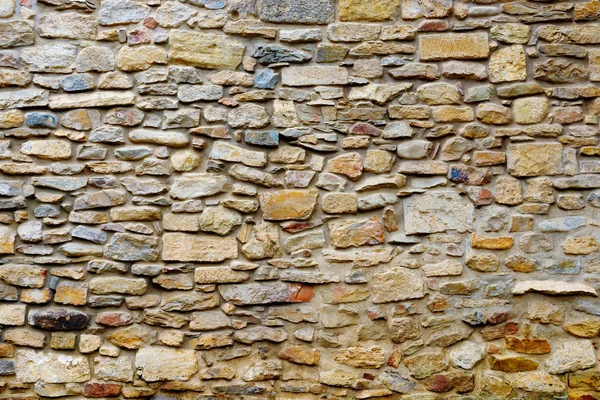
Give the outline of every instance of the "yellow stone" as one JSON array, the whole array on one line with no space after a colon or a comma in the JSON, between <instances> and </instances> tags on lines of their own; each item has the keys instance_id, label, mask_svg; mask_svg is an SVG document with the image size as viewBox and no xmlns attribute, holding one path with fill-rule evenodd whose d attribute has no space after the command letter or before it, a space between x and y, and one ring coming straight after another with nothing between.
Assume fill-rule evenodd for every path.
<instances>
[{"instance_id":1,"label":"yellow stone","mask_svg":"<svg viewBox=\"0 0 600 400\"><path fill-rule=\"evenodd\" d=\"M424 61L452 59L486 59L489 55L489 45L487 33L446 33L442 34L424 35L419 37L420 59Z\"/></svg>"},{"instance_id":2,"label":"yellow stone","mask_svg":"<svg viewBox=\"0 0 600 400\"><path fill-rule=\"evenodd\" d=\"M514 241L512 237L508 236L499 236L497 237L483 236L476 234L471 234L471 246L476 249L499 250L504 250L512 248Z\"/></svg>"},{"instance_id":3,"label":"yellow stone","mask_svg":"<svg viewBox=\"0 0 600 400\"><path fill-rule=\"evenodd\" d=\"M167 52L161 47L150 45L142 45L133 47L125 46L120 49L116 58L118 69L125 71L141 71L149 69L154 64L167 64Z\"/></svg>"},{"instance_id":4,"label":"yellow stone","mask_svg":"<svg viewBox=\"0 0 600 400\"><path fill-rule=\"evenodd\" d=\"M562 248L564 253L570 255L587 255L596 252L600 249L600 245L594 237L588 236L584 236L582 237L573 237L569 238L562 244Z\"/></svg>"},{"instance_id":5,"label":"yellow stone","mask_svg":"<svg viewBox=\"0 0 600 400\"><path fill-rule=\"evenodd\" d=\"M432 113L433 119L437 122L469 122L474 120L474 115L473 111L471 107L444 106L438 106L436 107L432 107Z\"/></svg>"},{"instance_id":6,"label":"yellow stone","mask_svg":"<svg viewBox=\"0 0 600 400\"><path fill-rule=\"evenodd\" d=\"M339 0L338 9L339 19L342 21L367 21L371 22L378 21L383 21L392 19L396 16L400 9L401 0L371 0L367 2L363 0Z\"/></svg>"},{"instance_id":7,"label":"yellow stone","mask_svg":"<svg viewBox=\"0 0 600 400\"><path fill-rule=\"evenodd\" d=\"M570 334L578 337L587 338L594 338L600 334L600 321L595 320L591 319L587 319L579 321L567 323L563 325L563 329Z\"/></svg>"},{"instance_id":8,"label":"yellow stone","mask_svg":"<svg viewBox=\"0 0 600 400\"><path fill-rule=\"evenodd\" d=\"M281 191L261 193L259 197L264 220L279 221L301 219L299 220L308 219L314 210L318 196L318 190L279 190Z\"/></svg>"},{"instance_id":9,"label":"yellow stone","mask_svg":"<svg viewBox=\"0 0 600 400\"><path fill-rule=\"evenodd\" d=\"M8 110L0 113L0 129L4 129L20 127L23 124L24 120L23 112L19 110Z\"/></svg>"},{"instance_id":10,"label":"yellow stone","mask_svg":"<svg viewBox=\"0 0 600 400\"><path fill-rule=\"evenodd\" d=\"M171 30L169 37L169 57L171 62L190 65L201 68L214 69L227 69L234 70L241 64L244 53L245 47L241 42L229 39L225 36L216 34L176 30Z\"/></svg>"},{"instance_id":11,"label":"yellow stone","mask_svg":"<svg viewBox=\"0 0 600 400\"><path fill-rule=\"evenodd\" d=\"M489 80L493 83L519 81L523 81L527 79L526 62L526 57L522 45L513 45L495 51L490 58L489 65Z\"/></svg>"}]
</instances>

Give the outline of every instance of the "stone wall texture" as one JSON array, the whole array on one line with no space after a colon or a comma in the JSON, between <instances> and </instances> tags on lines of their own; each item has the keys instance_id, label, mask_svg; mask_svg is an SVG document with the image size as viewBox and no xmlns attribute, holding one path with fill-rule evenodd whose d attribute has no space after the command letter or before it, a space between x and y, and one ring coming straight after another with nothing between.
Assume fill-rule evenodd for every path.
<instances>
[{"instance_id":1,"label":"stone wall texture","mask_svg":"<svg viewBox=\"0 0 600 400\"><path fill-rule=\"evenodd\" d=\"M600 1L373 0L0 0L0 400L34 400L39 398L274 399L519 399L600 400L599 336L600 332L600 201Z\"/></svg>"}]
</instances>

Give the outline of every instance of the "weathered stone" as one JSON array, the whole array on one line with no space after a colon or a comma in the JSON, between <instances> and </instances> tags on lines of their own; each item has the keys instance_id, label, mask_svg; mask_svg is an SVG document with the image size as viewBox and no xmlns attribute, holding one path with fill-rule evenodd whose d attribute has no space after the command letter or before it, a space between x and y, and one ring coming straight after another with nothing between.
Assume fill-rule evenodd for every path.
<instances>
[{"instance_id":1,"label":"weathered stone","mask_svg":"<svg viewBox=\"0 0 600 400\"><path fill-rule=\"evenodd\" d=\"M513 289L513 294L523 294L529 292L539 292L547 294L564 295L584 295L597 296L596 291L591 287L582 283L574 283L559 281L525 281L521 282L518 282Z\"/></svg>"},{"instance_id":2,"label":"weathered stone","mask_svg":"<svg viewBox=\"0 0 600 400\"><path fill-rule=\"evenodd\" d=\"M400 4L400 0L380 0L366 6L363 2L356 0L341 0L338 5L338 10L340 21L367 21L371 22L378 21L383 21L391 19L399 13Z\"/></svg>"},{"instance_id":3,"label":"weathered stone","mask_svg":"<svg viewBox=\"0 0 600 400\"><path fill-rule=\"evenodd\" d=\"M414 273L400 268L396 268L386 272L375 274L373 280L373 290L374 294L373 303L382 303L412 299L422 298L424 295L423 281Z\"/></svg>"},{"instance_id":4,"label":"weathered stone","mask_svg":"<svg viewBox=\"0 0 600 400\"><path fill-rule=\"evenodd\" d=\"M169 34L169 59L176 63L181 63L201 68L216 69L234 69L241 63L245 48L241 42L229 39L225 36L208 33L174 30Z\"/></svg>"},{"instance_id":5,"label":"weathered stone","mask_svg":"<svg viewBox=\"0 0 600 400\"><path fill-rule=\"evenodd\" d=\"M489 53L488 35L484 33L465 34L463 33L452 33L448 34L423 35L419 37L420 59L424 61L451 59L483 59L488 57Z\"/></svg>"},{"instance_id":6,"label":"weathered stone","mask_svg":"<svg viewBox=\"0 0 600 400\"><path fill-rule=\"evenodd\" d=\"M521 45L515 45L503 48L496 51L491 55L489 63L489 81L495 83L503 82L522 81L527 78L525 53Z\"/></svg>"},{"instance_id":7,"label":"weathered stone","mask_svg":"<svg viewBox=\"0 0 600 400\"><path fill-rule=\"evenodd\" d=\"M29 383L34 383L40 380L49 383L61 383L84 382L91 378L91 374L87 358L82 356L72 356L64 354L59 354L36 352L32 350L18 350L16 360L17 379L22 382Z\"/></svg>"},{"instance_id":8,"label":"weathered stone","mask_svg":"<svg viewBox=\"0 0 600 400\"><path fill-rule=\"evenodd\" d=\"M507 161L509 173L514 176L529 176L552 175L562 174L563 170L562 161L562 145L558 143L552 143L548 144L521 144L509 145L507 153Z\"/></svg>"},{"instance_id":9,"label":"weathered stone","mask_svg":"<svg viewBox=\"0 0 600 400\"><path fill-rule=\"evenodd\" d=\"M14 21L4 21L0 22L0 48L7 48L32 45L34 42L35 34L34 36L32 25L25 21L16 20Z\"/></svg>"},{"instance_id":10,"label":"weathered stone","mask_svg":"<svg viewBox=\"0 0 600 400\"><path fill-rule=\"evenodd\" d=\"M264 220L280 221L294 219L308 219L314 210L319 192L312 190L305 191L297 190L282 190L282 191L263 193L260 196L260 202Z\"/></svg>"},{"instance_id":11,"label":"weathered stone","mask_svg":"<svg viewBox=\"0 0 600 400\"><path fill-rule=\"evenodd\" d=\"M330 0L309 1L305 0L266 0L261 4L260 13L260 19L267 22L282 23L319 24L325 24L333 21L334 15L334 2Z\"/></svg>"},{"instance_id":12,"label":"weathered stone","mask_svg":"<svg viewBox=\"0 0 600 400\"><path fill-rule=\"evenodd\" d=\"M181 261L204 262L219 262L231 258L237 258L238 253L237 244L233 238L214 238L197 236L180 233L167 233L163 235L163 243L162 258L166 261Z\"/></svg>"},{"instance_id":13,"label":"weathered stone","mask_svg":"<svg viewBox=\"0 0 600 400\"><path fill-rule=\"evenodd\" d=\"M419 199L410 199L405 202L405 228L407 234L443 232L449 229L456 229L460 231L466 231L470 229L474 219L474 209L473 205L462 199L459 195L454 192L433 192L419 196Z\"/></svg>"},{"instance_id":14,"label":"weathered stone","mask_svg":"<svg viewBox=\"0 0 600 400\"><path fill-rule=\"evenodd\" d=\"M310 301L314 293L314 289L312 287L300 284L287 284L280 282L274 282L272 283L255 283L236 285L219 285L219 292L224 299L238 305L246 305L276 303L289 303Z\"/></svg>"},{"instance_id":15,"label":"weathered stone","mask_svg":"<svg viewBox=\"0 0 600 400\"><path fill-rule=\"evenodd\" d=\"M195 351L187 349L172 349L154 346L152 347L145 347L137 351L135 362L135 367L140 371L143 379L149 382L177 380L187 380L198 371L198 364Z\"/></svg>"}]
</instances>

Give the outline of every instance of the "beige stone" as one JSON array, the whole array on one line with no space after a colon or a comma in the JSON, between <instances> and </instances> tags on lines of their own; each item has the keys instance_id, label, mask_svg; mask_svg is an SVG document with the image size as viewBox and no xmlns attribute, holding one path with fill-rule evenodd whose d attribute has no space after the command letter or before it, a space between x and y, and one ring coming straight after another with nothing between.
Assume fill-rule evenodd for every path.
<instances>
[{"instance_id":1,"label":"beige stone","mask_svg":"<svg viewBox=\"0 0 600 400\"><path fill-rule=\"evenodd\" d=\"M237 258L238 253L237 244L234 238L215 238L208 236L198 236L180 233L165 233L163 236L163 242L162 259L166 261L215 262L220 262L232 258Z\"/></svg>"},{"instance_id":2,"label":"beige stone","mask_svg":"<svg viewBox=\"0 0 600 400\"><path fill-rule=\"evenodd\" d=\"M488 37L487 33L447 33L445 34L431 34L419 36L420 59L424 61L442 60L449 59L484 59L489 57L489 50Z\"/></svg>"},{"instance_id":3,"label":"beige stone","mask_svg":"<svg viewBox=\"0 0 600 400\"><path fill-rule=\"evenodd\" d=\"M563 146L559 143L533 143L531 144L517 144L509 145L507 151L507 165L509 173L514 176L520 177L549 175L558 175L563 173L562 156L562 150Z\"/></svg>"},{"instance_id":4,"label":"beige stone","mask_svg":"<svg viewBox=\"0 0 600 400\"><path fill-rule=\"evenodd\" d=\"M242 61L245 48L244 44L238 41L230 39L227 36L210 33L176 30L172 30L169 35L169 60L174 63L179 64L185 64L201 68L216 69L228 69L235 70Z\"/></svg>"},{"instance_id":5,"label":"beige stone","mask_svg":"<svg viewBox=\"0 0 600 400\"><path fill-rule=\"evenodd\" d=\"M489 64L489 80L494 83L518 81L522 81L527 78L526 63L526 57L522 45L512 45L514 46L505 47L495 51L490 57Z\"/></svg>"}]
</instances>

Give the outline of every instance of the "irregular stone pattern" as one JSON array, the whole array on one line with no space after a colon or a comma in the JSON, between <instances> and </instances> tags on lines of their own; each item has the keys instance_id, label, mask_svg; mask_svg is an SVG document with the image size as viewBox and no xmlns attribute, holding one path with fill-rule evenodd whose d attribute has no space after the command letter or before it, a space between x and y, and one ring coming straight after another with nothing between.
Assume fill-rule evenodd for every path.
<instances>
[{"instance_id":1,"label":"irregular stone pattern","mask_svg":"<svg viewBox=\"0 0 600 400\"><path fill-rule=\"evenodd\" d=\"M0 400L111 398L173 400L253 399L546 400L600 400L600 299L600 133L600 1L540 0L0 0Z\"/></svg>"}]
</instances>

